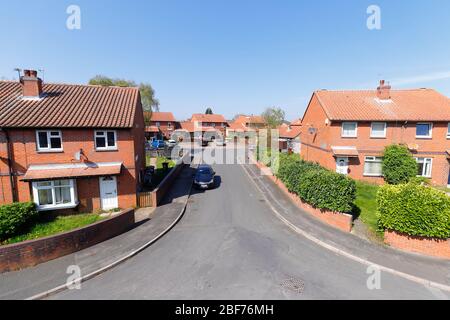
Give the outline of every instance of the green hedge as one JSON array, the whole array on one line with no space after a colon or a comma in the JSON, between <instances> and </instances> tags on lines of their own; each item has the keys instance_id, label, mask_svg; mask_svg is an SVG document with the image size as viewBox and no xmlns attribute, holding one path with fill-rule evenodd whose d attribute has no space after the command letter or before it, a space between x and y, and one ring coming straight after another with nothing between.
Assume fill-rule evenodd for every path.
<instances>
[{"instance_id":1,"label":"green hedge","mask_svg":"<svg viewBox=\"0 0 450 320\"><path fill-rule=\"evenodd\" d=\"M388 185L383 186L378 190L377 198L379 221L380 228L397 231L403 233L413 236L420 236L440 238L450 238L450 198L445 193L430 187L420 185L416 183L410 183L396 186Z\"/></svg>"},{"instance_id":2,"label":"green hedge","mask_svg":"<svg viewBox=\"0 0 450 320\"><path fill-rule=\"evenodd\" d=\"M294 156L286 156L282 155L280 159L280 165L277 177L285 184L289 191L296 194L305 202L317 208L341 212L352 212L356 196L356 185L355 181L343 175L327 170L319 165L314 163L304 161Z\"/></svg>"},{"instance_id":3,"label":"green hedge","mask_svg":"<svg viewBox=\"0 0 450 320\"><path fill-rule=\"evenodd\" d=\"M395 185L410 182L409 181L417 176L418 170L418 166L416 161L411 153L406 146L402 145L391 145L386 147L384 151L383 158L382 169L384 178L387 183Z\"/></svg>"},{"instance_id":4,"label":"green hedge","mask_svg":"<svg viewBox=\"0 0 450 320\"><path fill-rule=\"evenodd\" d=\"M25 203L15 203L13 204L0 206L0 240L4 240L14 235L20 231L27 223L38 215L35 204L31 202Z\"/></svg>"}]
</instances>

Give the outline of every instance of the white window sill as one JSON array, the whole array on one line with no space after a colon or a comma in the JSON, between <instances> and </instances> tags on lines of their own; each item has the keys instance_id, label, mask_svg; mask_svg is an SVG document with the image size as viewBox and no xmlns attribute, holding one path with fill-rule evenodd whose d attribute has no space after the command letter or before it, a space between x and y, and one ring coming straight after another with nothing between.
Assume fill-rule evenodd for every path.
<instances>
[{"instance_id":1,"label":"white window sill","mask_svg":"<svg viewBox=\"0 0 450 320\"><path fill-rule=\"evenodd\" d=\"M416 139L432 139L432 136L416 136Z\"/></svg>"},{"instance_id":2,"label":"white window sill","mask_svg":"<svg viewBox=\"0 0 450 320\"><path fill-rule=\"evenodd\" d=\"M48 211L64 209L70 209L74 208L78 206L79 202L75 202L77 203L72 203L60 205L51 205L39 206L38 204L37 209L39 211Z\"/></svg>"},{"instance_id":3,"label":"white window sill","mask_svg":"<svg viewBox=\"0 0 450 320\"><path fill-rule=\"evenodd\" d=\"M371 139L386 139L386 136L370 136Z\"/></svg>"},{"instance_id":4,"label":"white window sill","mask_svg":"<svg viewBox=\"0 0 450 320\"><path fill-rule=\"evenodd\" d=\"M116 147L114 148L96 148L95 151L100 152L116 151L118 151L118 148Z\"/></svg>"},{"instance_id":5,"label":"white window sill","mask_svg":"<svg viewBox=\"0 0 450 320\"><path fill-rule=\"evenodd\" d=\"M40 153L62 153L65 151L62 149L43 149L39 150L38 148L37 152Z\"/></svg>"}]
</instances>

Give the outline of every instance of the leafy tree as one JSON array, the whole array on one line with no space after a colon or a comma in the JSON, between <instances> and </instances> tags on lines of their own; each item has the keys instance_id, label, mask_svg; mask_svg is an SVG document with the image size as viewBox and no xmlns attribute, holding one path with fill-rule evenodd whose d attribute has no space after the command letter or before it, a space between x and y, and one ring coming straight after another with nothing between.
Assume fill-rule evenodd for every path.
<instances>
[{"instance_id":1,"label":"leafy tree","mask_svg":"<svg viewBox=\"0 0 450 320\"><path fill-rule=\"evenodd\" d=\"M212 109L208 107L205 112L205 114L210 115L214 114L213 113Z\"/></svg>"},{"instance_id":2,"label":"leafy tree","mask_svg":"<svg viewBox=\"0 0 450 320\"><path fill-rule=\"evenodd\" d=\"M98 75L88 81L90 85L110 86L129 87L139 87L140 91L142 105L144 110L149 112L153 111L159 111L159 102L155 96L155 92L151 85L147 83L142 83L137 86L136 82L123 79L113 79L102 75Z\"/></svg>"},{"instance_id":3,"label":"leafy tree","mask_svg":"<svg viewBox=\"0 0 450 320\"><path fill-rule=\"evenodd\" d=\"M282 124L285 119L285 113L281 108L273 107L272 108L268 108L263 112L262 116L266 122L267 126L272 129L276 128L277 127Z\"/></svg>"},{"instance_id":4,"label":"leafy tree","mask_svg":"<svg viewBox=\"0 0 450 320\"><path fill-rule=\"evenodd\" d=\"M385 181L390 184L394 184L395 185L404 183L408 183L411 179L417 176L418 170L418 166L416 161L406 146L402 145L390 145L385 148L383 158L382 169Z\"/></svg>"}]
</instances>

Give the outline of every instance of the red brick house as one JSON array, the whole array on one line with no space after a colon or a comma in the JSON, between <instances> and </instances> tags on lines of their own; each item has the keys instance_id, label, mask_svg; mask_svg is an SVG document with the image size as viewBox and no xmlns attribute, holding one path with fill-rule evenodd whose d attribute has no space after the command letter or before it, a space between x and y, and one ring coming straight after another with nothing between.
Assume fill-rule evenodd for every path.
<instances>
[{"instance_id":1,"label":"red brick house","mask_svg":"<svg viewBox=\"0 0 450 320\"><path fill-rule=\"evenodd\" d=\"M262 116L258 116L250 115L251 116L243 115L239 115L234 121L234 123L243 125L246 129L252 129L258 131L256 130L262 129L266 127L266 123L263 117Z\"/></svg>"},{"instance_id":2,"label":"red brick house","mask_svg":"<svg viewBox=\"0 0 450 320\"><path fill-rule=\"evenodd\" d=\"M214 130L219 132L224 138L226 133L226 129L228 125L228 123L225 118L221 115L217 114L193 114L189 122L196 123L195 128L200 129L204 132L210 131Z\"/></svg>"},{"instance_id":3,"label":"red brick house","mask_svg":"<svg viewBox=\"0 0 450 320\"><path fill-rule=\"evenodd\" d=\"M144 120L138 88L105 87L81 85L43 84L36 71L27 70L21 78L20 82L0 81L0 204L15 202L34 201L43 212L47 210L89 212L105 209L136 207L136 193L140 187L141 176L145 167L144 144Z\"/></svg>"},{"instance_id":4,"label":"red brick house","mask_svg":"<svg viewBox=\"0 0 450 320\"><path fill-rule=\"evenodd\" d=\"M331 91L323 90L314 92L302 120L301 134L302 146L301 154L304 159L317 162L328 168L355 178L378 183L383 183L381 167L382 155L385 146L392 144L403 144L407 145L419 164L418 175L429 178L433 184L445 186L449 183L450 121L450 99L431 89L393 90L382 81L376 90L346 91Z\"/></svg>"},{"instance_id":5,"label":"red brick house","mask_svg":"<svg viewBox=\"0 0 450 320\"><path fill-rule=\"evenodd\" d=\"M146 127L146 138L149 139L154 138L161 139L165 138L166 139L170 139L172 134L175 130L180 128L180 125L171 112L154 112L150 113L146 112L144 114L144 118L148 117L150 118L149 122Z\"/></svg>"},{"instance_id":6,"label":"red brick house","mask_svg":"<svg viewBox=\"0 0 450 320\"><path fill-rule=\"evenodd\" d=\"M291 151L296 153L300 153L300 149L301 145L300 143L301 125L299 121L295 121L289 124L283 124L278 127L279 137L279 145L280 151L284 152Z\"/></svg>"}]
</instances>

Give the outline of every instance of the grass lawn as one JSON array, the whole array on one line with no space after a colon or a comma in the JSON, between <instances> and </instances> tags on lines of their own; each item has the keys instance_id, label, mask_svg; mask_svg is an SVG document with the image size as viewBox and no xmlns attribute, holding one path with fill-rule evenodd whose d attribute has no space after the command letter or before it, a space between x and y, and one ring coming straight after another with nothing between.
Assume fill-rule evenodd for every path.
<instances>
[{"instance_id":1,"label":"grass lawn","mask_svg":"<svg viewBox=\"0 0 450 320\"><path fill-rule=\"evenodd\" d=\"M358 208L360 212L359 219L375 234L382 236L382 234L378 230L378 226L377 222L378 220L376 213L377 209L376 196L378 189L377 185L370 184L365 182L357 181L357 196L355 204Z\"/></svg>"},{"instance_id":2,"label":"grass lawn","mask_svg":"<svg viewBox=\"0 0 450 320\"><path fill-rule=\"evenodd\" d=\"M68 231L94 223L103 219L99 214L83 214L70 216L48 217L50 216L45 217L45 213L43 213L43 217L39 218L37 222L26 231L24 233L15 236L0 243L2 245L17 243L23 241L36 239Z\"/></svg>"}]
</instances>

